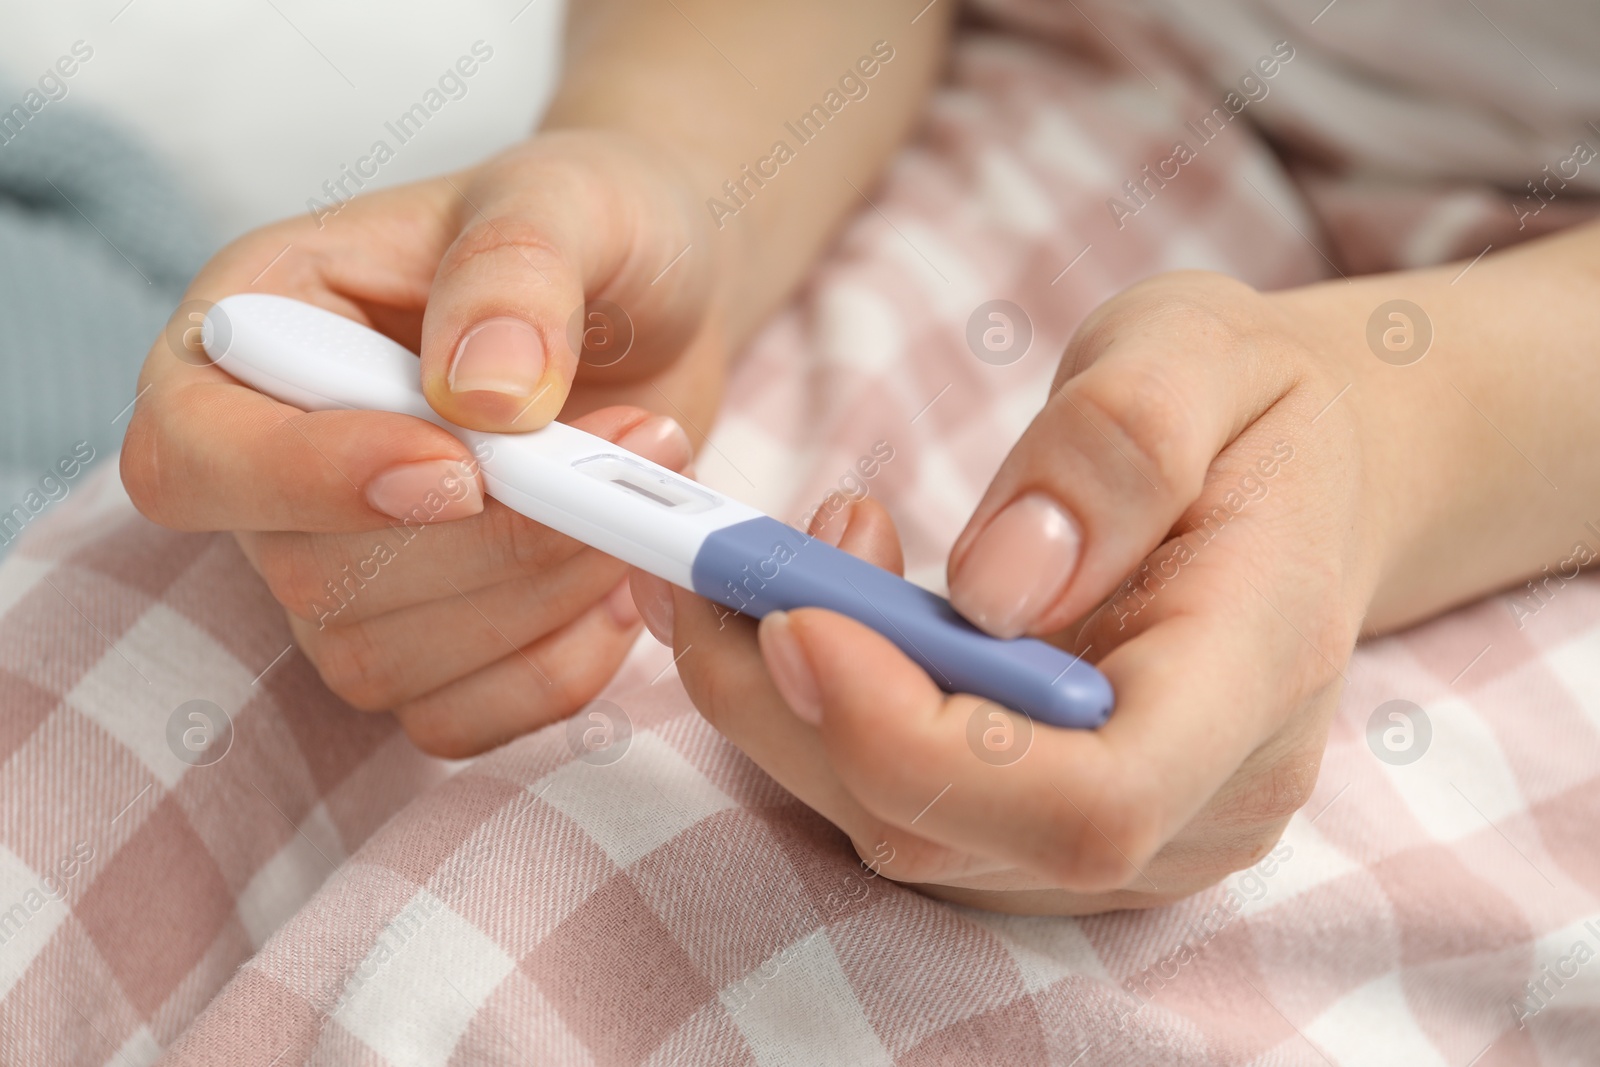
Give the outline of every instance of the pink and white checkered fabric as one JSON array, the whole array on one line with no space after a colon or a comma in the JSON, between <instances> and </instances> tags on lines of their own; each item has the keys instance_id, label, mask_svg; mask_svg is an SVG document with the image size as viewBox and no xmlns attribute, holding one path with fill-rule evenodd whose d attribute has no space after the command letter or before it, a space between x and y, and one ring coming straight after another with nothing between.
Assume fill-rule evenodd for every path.
<instances>
[{"instance_id":1,"label":"pink and white checkered fabric","mask_svg":"<svg viewBox=\"0 0 1600 1067\"><path fill-rule=\"evenodd\" d=\"M5 1063L624 1064L1577 1064L1600 1059L1600 897L1600 580L1568 582L1531 618L1494 599L1358 651L1316 793L1270 861L1178 906L1076 920L995 916L936 903L864 870L842 836L771 781L697 717L665 652L646 637L606 695L633 723L626 754L605 766L577 758L560 724L457 768L418 756L387 718L354 713L324 689L230 537L164 532L135 515L114 483L102 478L46 519L0 570L0 1052ZM926 127L801 294L741 362L702 477L783 517L801 517L879 439L896 451L872 486L902 524L913 575L936 584L949 543L1046 390L1057 352L1088 308L1143 275L1176 266L1216 268L1268 287L1322 276L1317 205L1242 123L1220 136L1122 230L1104 206L1108 191L1169 151L1174 130L1216 96L1154 40L1111 26L1127 58L1094 52L1092 33L1043 42L969 29ZM1014 300L1031 314L1036 338L1025 359L1002 368L974 359L963 338L971 310L992 297ZM1433 734L1423 758L1400 767L1375 759L1366 732L1374 708L1400 697L1426 708ZM173 756L168 721L188 700L210 700L232 716L233 742L219 762L192 767ZM1495 223L1401 188L1388 227L1357 231L1369 267L1444 209L1470 242Z\"/></svg>"}]
</instances>

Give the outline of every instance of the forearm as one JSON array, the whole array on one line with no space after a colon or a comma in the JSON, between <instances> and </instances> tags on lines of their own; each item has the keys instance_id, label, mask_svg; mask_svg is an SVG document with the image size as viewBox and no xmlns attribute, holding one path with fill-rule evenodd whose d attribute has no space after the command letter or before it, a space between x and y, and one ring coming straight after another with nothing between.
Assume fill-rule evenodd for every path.
<instances>
[{"instance_id":1,"label":"forearm","mask_svg":"<svg viewBox=\"0 0 1600 1067\"><path fill-rule=\"evenodd\" d=\"M1372 504L1386 545L1378 590L1366 625L1376 632L1403 625L1492 591L1564 569L1567 577L1600 554L1600 413L1600 227L1588 226L1484 257L1463 274L1464 262L1430 270L1328 283L1283 296L1323 346L1349 370L1350 394L1340 401L1357 404L1366 423ZM1430 350L1416 363L1396 367L1377 358L1366 343L1367 322L1379 306L1393 299L1407 299L1423 309L1434 333Z\"/></svg>"},{"instance_id":2,"label":"forearm","mask_svg":"<svg viewBox=\"0 0 1600 1067\"><path fill-rule=\"evenodd\" d=\"M724 278L727 339L737 346L794 287L846 215L864 206L862 197L914 124L943 60L954 3L935 4L913 23L908 8L838 0L798 5L768 0L588 0L571 11L565 76L544 124L547 129L600 128L624 131L653 143L685 163L695 195L706 202L710 247L689 252L716 257ZM801 128L798 120L820 105L827 119Z\"/></svg>"}]
</instances>

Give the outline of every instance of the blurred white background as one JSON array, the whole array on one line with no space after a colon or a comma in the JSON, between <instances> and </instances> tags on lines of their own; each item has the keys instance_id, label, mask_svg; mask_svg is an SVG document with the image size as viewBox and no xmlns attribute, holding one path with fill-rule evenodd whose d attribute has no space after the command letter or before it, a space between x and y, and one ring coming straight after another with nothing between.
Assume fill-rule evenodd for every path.
<instances>
[{"instance_id":1,"label":"blurred white background","mask_svg":"<svg viewBox=\"0 0 1600 1067\"><path fill-rule=\"evenodd\" d=\"M49 0L5 0L0 5L0 84L6 109L79 39L93 48L93 57L67 81L68 95L45 109L95 108L125 123L189 182L213 231L224 241L263 222L307 209L305 202L381 137L396 145L383 126L415 103L479 39L493 49L493 57L467 80L467 95L445 104L368 187L412 180L475 161L527 133L549 99L559 59L563 0L348 0L339 4L297 0L107 0L92 3Z\"/></svg>"}]
</instances>

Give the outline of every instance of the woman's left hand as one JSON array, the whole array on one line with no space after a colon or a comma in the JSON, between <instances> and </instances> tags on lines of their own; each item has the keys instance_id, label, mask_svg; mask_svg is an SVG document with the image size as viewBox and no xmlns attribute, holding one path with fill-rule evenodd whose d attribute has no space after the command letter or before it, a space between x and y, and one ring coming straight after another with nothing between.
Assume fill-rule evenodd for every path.
<instances>
[{"instance_id":1,"label":"woman's left hand","mask_svg":"<svg viewBox=\"0 0 1600 1067\"><path fill-rule=\"evenodd\" d=\"M1217 274L1175 273L1140 283L1095 310L1070 342L1050 398L1005 462L950 556L953 604L991 634L1044 636L1096 662L1116 690L1116 711L1099 731L1050 729L970 696L946 696L887 640L851 620L816 609L769 616L759 625L637 575L634 594L653 632L678 647L680 675L701 711L772 776L846 832L870 867L935 895L996 910L1074 914L1160 904L1192 893L1260 860L1313 789L1349 655L1359 633L1384 633L1536 576L1548 592L1600 557L1590 541L1600 489L1600 424L1592 413L1600 381L1593 340L1600 328L1600 225L1590 225L1440 268L1333 281L1265 295ZM879 565L898 570L901 552L886 513L870 500L821 534Z\"/></svg>"},{"instance_id":2,"label":"woman's left hand","mask_svg":"<svg viewBox=\"0 0 1600 1067\"><path fill-rule=\"evenodd\" d=\"M954 603L992 633L1047 635L1099 664L1118 694L1114 716L1097 732L1050 728L970 695L946 695L886 638L848 618L813 608L751 620L635 573L634 595L653 633L677 649L683 682L703 715L778 781L848 834L860 856L881 874L944 898L996 910L1075 914L1172 902L1259 861L1313 789L1342 678L1377 578L1379 541L1353 403L1324 408L1339 391L1340 375L1294 336L1277 304L1240 284L1209 275L1174 275L1137 286L1096 311L1068 348L1053 396L1009 457L951 557ZM815 533L891 571L901 569L900 544L885 510L866 499Z\"/></svg>"}]
</instances>

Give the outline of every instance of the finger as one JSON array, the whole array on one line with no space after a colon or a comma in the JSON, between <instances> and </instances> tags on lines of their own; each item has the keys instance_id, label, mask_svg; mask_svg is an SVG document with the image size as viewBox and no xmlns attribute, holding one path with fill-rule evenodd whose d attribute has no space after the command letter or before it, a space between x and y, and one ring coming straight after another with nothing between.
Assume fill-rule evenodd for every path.
<instances>
[{"instance_id":1,"label":"finger","mask_svg":"<svg viewBox=\"0 0 1600 1067\"><path fill-rule=\"evenodd\" d=\"M629 585L632 598L647 629L658 642L669 648L673 648L676 611L674 587L663 579L642 570L634 569L629 574Z\"/></svg>"},{"instance_id":2,"label":"finger","mask_svg":"<svg viewBox=\"0 0 1600 1067\"><path fill-rule=\"evenodd\" d=\"M818 510L811 519L809 534L897 575L903 573L903 552L893 520L881 504L871 498L863 498L835 511ZM677 642L674 614L679 592L692 598L694 594L676 589L663 579L636 569L629 574L635 602L651 634L668 647L688 647ZM711 604L711 615L722 620L715 630L720 634L727 628L727 620L745 618L722 605ZM726 647L727 639L718 638L717 645Z\"/></svg>"},{"instance_id":3,"label":"finger","mask_svg":"<svg viewBox=\"0 0 1600 1067\"><path fill-rule=\"evenodd\" d=\"M1117 713L1100 731L1073 731L1040 726L970 695L946 696L884 638L844 617L813 609L790 612L787 629L794 648L768 659L779 689L793 704L810 705L832 765L853 796L874 816L948 846L1012 863L1079 892L1103 892L1147 882L1152 893L1164 889L1147 873L1151 859L1202 807L1267 736L1273 679L1293 660L1293 651L1264 612L1242 609L1221 617L1179 616L1152 628L1100 663L1120 695ZM1022 755L1010 761L981 758L971 742L975 718L980 729L1002 724L1027 743Z\"/></svg>"},{"instance_id":4,"label":"finger","mask_svg":"<svg viewBox=\"0 0 1600 1067\"><path fill-rule=\"evenodd\" d=\"M206 359L199 341L201 314L194 304L208 304L245 291L268 292L305 301L381 332L413 351L417 349L423 309L440 258L460 229L455 223L455 193L443 182L430 180L351 199L340 211L336 224L323 228L301 216L255 230L225 247L198 273L141 370L139 388L167 389L202 381L234 383L234 379Z\"/></svg>"},{"instance_id":5,"label":"finger","mask_svg":"<svg viewBox=\"0 0 1600 1067\"><path fill-rule=\"evenodd\" d=\"M162 524L183 529L260 529L355 530L382 527L410 509L412 498L443 489L451 496L427 522L480 512L482 494L467 450L450 435L419 420L367 412L304 413L259 394L208 362L199 347L192 301L213 301L254 286L308 301L371 326L403 322L413 300L419 310L428 275L418 270L420 262L436 263L437 251L429 251L429 226L408 227L405 239L369 220L355 227L363 241L348 248L301 220L259 230L224 249L195 279L185 301L147 356L121 457L123 480L138 509ZM386 204L433 201L419 188L372 197ZM351 207L349 218L385 213L380 205ZM430 211L413 204L413 212L427 217Z\"/></svg>"},{"instance_id":6,"label":"finger","mask_svg":"<svg viewBox=\"0 0 1600 1067\"><path fill-rule=\"evenodd\" d=\"M625 584L625 565L598 552L582 552L545 574L510 581L377 616L355 625L337 625L337 608L312 622L290 615L291 634L327 684L347 702L365 710L384 710L425 695L505 657L508 647L523 648L567 625L615 591L620 623L630 625L639 618Z\"/></svg>"},{"instance_id":7,"label":"finger","mask_svg":"<svg viewBox=\"0 0 1600 1067\"><path fill-rule=\"evenodd\" d=\"M903 549L893 520L885 508L874 499L864 498L845 511L841 530L836 513L826 513L829 518L820 518L813 533L844 551L897 575L904 574ZM838 540L832 540L836 529Z\"/></svg>"},{"instance_id":8,"label":"finger","mask_svg":"<svg viewBox=\"0 0 1600 1067\"><path fill-rule=\"evenodd\" d=\"M325 532L371 530L399 521L425 524L467 517L483 511L483 493L476 463L468 449L447 432L420 419L380 412L335 411L306 413L232 382L198 381L175 389L151 391L131 420L122 451L121 472L131 500L144 515L162 525L181 530L299 530Z\"/></svg>"},{"instance_id":9,"label":"finger","mask_svg":"<svg viewBox=\"0 0 1600 1067\"><path fill-rule=\"evenodd\" d=\"M913 881L935 872L950 877L991 869L993 865L961 855L884 822L862 807L836 777L815 729L787 711L758 648L754 621L638 571L631 579L637 605L656 638L676 647L679 674L701 714L782 786L851 837L859 853L889 877ZM897 574L901 567L901 548L891 519L879 503L869 498L834 512L821 512L812 520L812 535L840 541L840 547ZM781 615L762 623L762 633L781 622ZM885 845L893 858L884 862Z\"/></svg>"},{"instance_id":10,"label":"finger","mask_svg":"<svg viewBox=\"0 0 1600 1067\"><path fill-rule=\"evenodd\" d=\"M512 641L500 641L507 654L483 669L394 709L395 715L413 742L425 752L450 759L475 755L565 717L594 697L613 677L641 630L637 615L621 606L631 598L619 594L620 602L600 603L564 628L526 647L514 648Z\"/></svg>"},{"instance_id":11,"label":"finger","mask_svg":"<svg viewBox=\"0 0 1600 1067\"><path fill-rule=\"evenodd\" d=\"M569 150L558 155L538 146L478 172L472 182L459 186L461 233L441 260L422 325L423 389L436 410L455 423L483 430L528 430L549 423L564 406L586 340L604 350L601 363L626 358L635 366L651 357L646 350L679 348L688 336L674 334L674 324L690 322L703 299L704 277L695 265L650 282L690 241L687 211L646 182L619 182L618 175L655 173L635 160L590 147L588 156L569 139ZM586 298L607 295L627 306L620 313L598 312L605 321L592 323L585 312ZM643 323L647 341L634 353L634 329Z\"/></svg>"},{"instance_id":12,"label":"finger","mask_svg":"<svg viewBox=\"0 0 1600 1067\"><path fill-rule=\"evenodd\" d=\"M1079 367L1077 374L1059 381L1047 403L1008 457L952 552L950 567L951 600L967 618L999 637L1052 632L1085 613L1160 542L1201 490L1210 462L1226 444L1294 387L1297 372L1268 332L1240 326L1256 305L1234 312L1246 287L1226 279L1188 275L1135 287L1097 312L1070 343L1062 374Z\"/></svg>"},{"instance_id":13,"label":"finger","mask_svg":"<svg viewBox=\"0 0 1600 1067\"><path fill-rule=\"evenodd\" d=\"M363 533L311 534L275 531L241 538L242 547L279 601L292 613L315 624L349 625L408 607L454 598L462 591L470 592L520 578L540 576L583 551L582 544L490 500L480 514L459 522L427 525L408 520ZM631 407L615 407L592 412L572 424L677 471L685 468L693 458L687 436L673 419Z\"/></svg>"}]
</instances>

